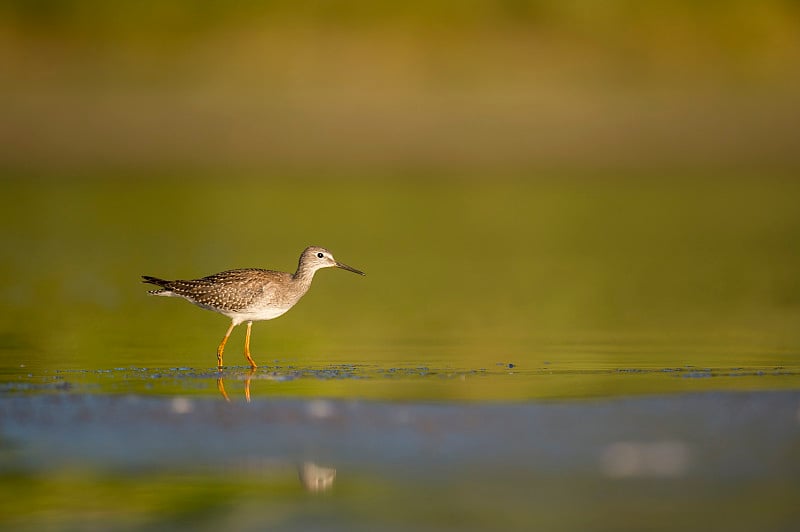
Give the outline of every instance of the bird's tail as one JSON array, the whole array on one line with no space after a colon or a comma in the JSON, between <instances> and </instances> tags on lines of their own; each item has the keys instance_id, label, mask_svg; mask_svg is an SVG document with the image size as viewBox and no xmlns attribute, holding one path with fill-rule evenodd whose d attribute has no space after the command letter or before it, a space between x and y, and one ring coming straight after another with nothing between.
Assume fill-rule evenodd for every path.
<instances>
[{"instance_id":1,"label":"bird's tail","mask_svg":"<svg viewBox=\"0 0 800 532\"><path fill-rule=\"evenodd\" d=\"M170 281L169 281L155 277L143 275L142 278L142 282L162 287L156 290L149 290L148 293L152 295L167 295L171 293L171 289L169 287Z\"/></svg>"}]
</instances>

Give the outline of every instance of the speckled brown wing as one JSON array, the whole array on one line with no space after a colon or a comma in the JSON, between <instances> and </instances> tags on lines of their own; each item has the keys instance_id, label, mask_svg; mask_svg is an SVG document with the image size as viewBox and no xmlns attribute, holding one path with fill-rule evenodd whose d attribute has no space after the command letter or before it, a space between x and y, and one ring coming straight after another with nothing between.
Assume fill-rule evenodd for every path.
<instances>
[{"instance_id":1,"label":"speckled brown wing","mask_svg":"<svg viewBox=\"0 0 800 532\"><path fill-rule=\"evenodd\" d=\"M169 282L165 288L177 295L184 297L199 305L216 310L231 312L239 312L247 309L276 297L276 288L280 281L282 276L290 276L282 272L258 269L238 269L225 271L198 279L190 280L177 280Z\"/></svg>"}]
</instances>

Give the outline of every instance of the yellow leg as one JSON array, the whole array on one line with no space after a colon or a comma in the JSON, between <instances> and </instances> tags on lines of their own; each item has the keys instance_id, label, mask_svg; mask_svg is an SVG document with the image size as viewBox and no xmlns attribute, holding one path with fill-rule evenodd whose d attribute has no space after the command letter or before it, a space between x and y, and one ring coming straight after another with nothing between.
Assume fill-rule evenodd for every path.
<instances>
[{"instance_id":1,"label":"yellow leg","mask_svg":"<svg viewBox=\"0 0 800 532\"><path fill-rule=\"evenodd\" d=\"M217 386L218 390L226 401L230 403L230 399L228 395L225 390L222 375L222 373L220 373L218 378L217 379Z\"/></svg>"},{"instance_id":2,"label":"yellow leg","mask_svg":"<svg viewBox=\"0 0 800 532\"><path fill-rule=\"evenodd\" d=\"M254 368L251 368L250 372L245 379L245 394L246 402L251 402L250 385L251 379L256 370L255 366Z\"/></svg>"},{"instance_id":3,"label":"yellow leg","mask_svg":"<svg viewBox=\"0 0 800 532\"><path fill-rule=\"evenodd\" d=\"M249 363L252 369L256 369L257 366L250 354L250 341L251 333L252 321L247 321L247 327L245 341L245 356Z\"/></svg>"},{"instance_id":4,"label":"yellow leg","mask_svg":"<svg viewBox=\"0 0 800 532\"><path fill-rule=\"evenodd\" d=\"M222 369L223 365L223 354L225 346L235 325L232 322L218 347L217 351L218 365L218 369Z\"/></svg>"}]
</instances>

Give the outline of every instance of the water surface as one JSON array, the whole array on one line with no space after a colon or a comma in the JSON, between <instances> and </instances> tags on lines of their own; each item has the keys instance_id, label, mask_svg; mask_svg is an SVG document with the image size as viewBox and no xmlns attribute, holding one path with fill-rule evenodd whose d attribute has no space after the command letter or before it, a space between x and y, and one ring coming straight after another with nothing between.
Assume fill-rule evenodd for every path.
<instances>
[{"instance_id":1,"label":"water surface","mask_svg":"<svg viewBox=\"0 0 800 532\"><path fill-rule=\"evenodd\" d=\"M639 529L643 527L790 530L797 522L800 361L800 231L800 184L782 176L519 176L496 179L392 179L366 175L327 180L295 175L239 176L173 176L138 179L83 176L63 181L10 179L1 183L6 204L0 216L0 521L17 529L187 528L386 529ZM175 299L149 298L138 276L196 277L233 267L264 267L292 271L302 248L311 244L327 246L341 260L367 272L365 279L340 271L320 271L308 295L283 318L254 325L252 347L259 371L245 368L242 329L228 343L225 370L217 372L215 349L228 324L224 318Z\"/></svg>"}]
</instances>

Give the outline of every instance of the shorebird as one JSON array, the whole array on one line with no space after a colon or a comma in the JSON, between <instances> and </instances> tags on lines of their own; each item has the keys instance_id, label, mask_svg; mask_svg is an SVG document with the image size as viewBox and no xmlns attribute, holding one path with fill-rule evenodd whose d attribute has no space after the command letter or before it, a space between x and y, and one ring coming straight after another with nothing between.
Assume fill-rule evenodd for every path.
<instances>
[{"instance_id":1,"label":"shorebird","mask_svg":"<svg viewBox=\"0 0 800 532\"><path fill-rule=\"evenodd\" d=\"M247 323L244 354L253 370L257 367L250 353L251 326L254 321L270 320L279 317L293 307L309 289L316 271L323 268L336 267L365 276L364 272L337 261L327 249L315 246L305 248L300 257L298 267L294 274L284 272L254 268L229 270L193 280L166 280L150 276L142 276L143 282L159 286L159 289L147 291L150 295L180 297L202 308L222 314L231 319L231 323L217 349L218 369L222 369L224 348L234 327L242 323Z\"/></svg>"}]
</instances>

